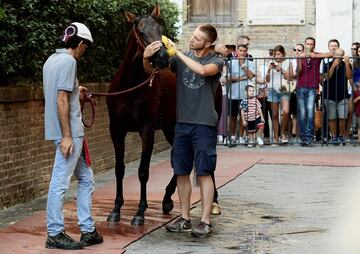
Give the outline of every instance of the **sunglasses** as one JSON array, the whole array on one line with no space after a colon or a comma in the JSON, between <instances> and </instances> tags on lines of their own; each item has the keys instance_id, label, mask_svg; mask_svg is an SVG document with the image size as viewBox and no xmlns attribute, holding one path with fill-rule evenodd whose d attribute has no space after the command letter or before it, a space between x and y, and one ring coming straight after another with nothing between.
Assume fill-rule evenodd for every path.
<instances>
[{"instance_id":1,"label":"sunglasses","mask_svg":"<svg viewBox=\"0 0 360 254\"><path fill-rule=\"evenodd\" d=\"M351 48L351 50L356 50L358 48Z\"/></svg>"},{"instance_id":2,"label":"sunglasses","mask_svg":"<svg viewBox=\"0 0 360 254\"><path fill-rule=\"evenodd\" d=\"M294 48L293 51L296 52L303 52L301 51L303 50L299 49Z\"/></svg>"}]
</instances>

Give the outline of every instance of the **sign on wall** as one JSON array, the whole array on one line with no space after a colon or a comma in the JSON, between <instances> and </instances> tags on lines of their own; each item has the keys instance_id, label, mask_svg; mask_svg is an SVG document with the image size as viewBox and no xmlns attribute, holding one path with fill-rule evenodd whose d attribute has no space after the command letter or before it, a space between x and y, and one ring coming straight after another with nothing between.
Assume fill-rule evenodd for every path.
<instances>
[{"instance_id":1,"label":"sign on wall","mask_svg":"<svg viewBox=\"0 0 360 254\"><path fill-rule=\"evenodd\" d=\"M247 0L247 24L250 25L305 25L305 0Z\"/></svg>"}]
</instances>

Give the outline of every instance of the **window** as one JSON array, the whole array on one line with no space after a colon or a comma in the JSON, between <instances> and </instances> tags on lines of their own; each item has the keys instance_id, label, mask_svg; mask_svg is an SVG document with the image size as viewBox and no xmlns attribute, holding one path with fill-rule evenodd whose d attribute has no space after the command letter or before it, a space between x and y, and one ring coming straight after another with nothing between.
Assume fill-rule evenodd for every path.
<instances>
[{"instance_id":1,"label":"window","mask_svg":"<svg viewBox=\"0 0 360 254\"><path fill-rule=\"evenodd\" d=\"M188 19L190 22L223 23L234 23L236 19L235 18L236 11L235 4L235 0L189 0L189 15Z\"/></svg>"}]
</instances>

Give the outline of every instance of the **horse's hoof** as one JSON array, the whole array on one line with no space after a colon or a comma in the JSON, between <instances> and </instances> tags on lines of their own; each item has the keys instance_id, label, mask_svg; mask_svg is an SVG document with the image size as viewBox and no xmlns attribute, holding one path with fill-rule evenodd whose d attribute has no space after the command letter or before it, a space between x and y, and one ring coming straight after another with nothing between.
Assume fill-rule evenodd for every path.
<instances>
[{"instance_id":1,"label":"horse's hoof","mask_svg":"<svg viewBox=\"0 0 360 254\"><path fill-rule=\"evenodd\" d=\"M115 222L120 221L120 213L115 212L111 212L107 218L107 221L111 222Z\"/></svg>"},{"instance_id":2,"label":"horse's hoof","mask_svg":"<svg viewBox=\"0 0 360 254\"><path fill-rule=\"evenodd\" d=\"M144 223L144 217L142 216L134 216L131 222L131 225L136 226L143 225Z\"/></svg>"},{"instance_id":3,"label":"horse's hoof","mask_svg":"<svg viewBox=\"0 0 360 254\"><path fill-rule=\"evenodd\" d=\"M221 208L218 203L216 203L214 202L212 206L211 214L214 215L220 215L221 213Z\"/></svg>"},{"instance_id":4,"label":"horse's hoof","mask_svg":"<svg viewBox=\"0 0 360 254\"><path fill-rule=\"evenodd\" d=\"M174 206L174 202L170 199L171 200L163 200L162 205L163 214L169 214L172 210Z\"/></svg>"}]
</instances>

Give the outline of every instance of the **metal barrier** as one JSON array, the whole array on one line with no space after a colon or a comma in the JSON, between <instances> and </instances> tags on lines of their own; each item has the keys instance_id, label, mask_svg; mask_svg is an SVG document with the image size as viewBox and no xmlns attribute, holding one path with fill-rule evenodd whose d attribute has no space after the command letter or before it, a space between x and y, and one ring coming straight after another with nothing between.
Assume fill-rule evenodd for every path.
<instances>
[{"instance_id":1,"label":"metal barrier","mask_svg":"<svg viewBox=\"0 0 360 254\"><path fill-rule=\"evenodd\" d=\"M266 144L274 145L291 144L304 144L309 145L313 143L343 145L356 142L355 138L356 134L355 123L352 122L354 110L352 95L354 84L351 73L342 59L332 58L306 58L286 57L280 58L267 57L263 58L226 58L224 71L221 80L223 87L223 109L218 130L219 137L218 144L231 147L237 145L248 144L245 138L248 130L242 125L241 104L244 100L249 101L250 97L246 94L245 87L249 85L254 86L256 93L256 97L260 103L265 122L263 138ZM355 63L360 62L359 57L349 59ZM258 136L257 134L252 144L256 145ZM355 85L360 81L356 80ZM360 73L360 63L358 67ZM255 111L255 116L259 112ZM242 109L246 111L247 107Z\"/></svg>"}]
</instances>

